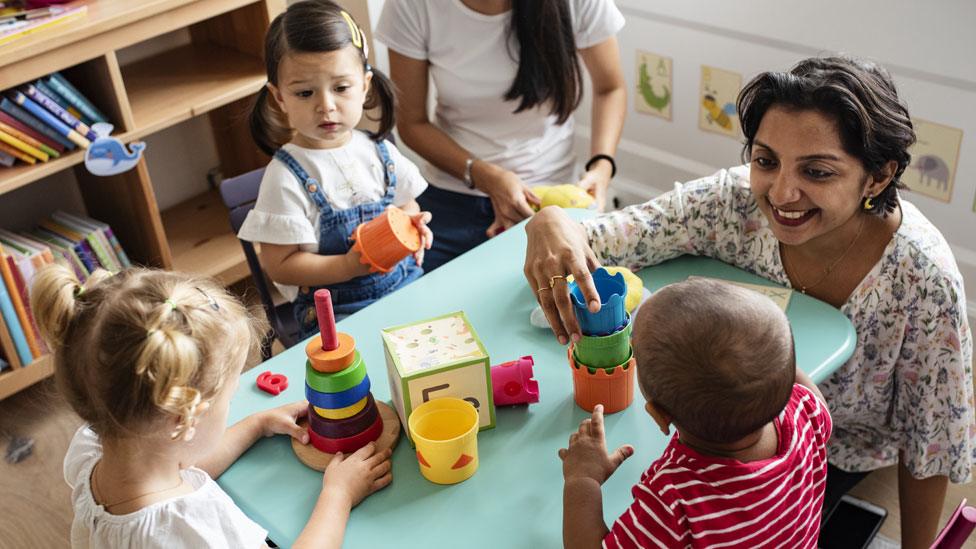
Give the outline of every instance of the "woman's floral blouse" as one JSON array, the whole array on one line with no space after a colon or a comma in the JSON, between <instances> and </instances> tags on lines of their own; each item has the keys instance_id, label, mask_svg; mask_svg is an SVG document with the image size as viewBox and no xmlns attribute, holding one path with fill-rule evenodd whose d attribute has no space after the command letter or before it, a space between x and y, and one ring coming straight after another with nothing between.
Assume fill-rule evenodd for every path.
<instances>
[{"instance_id":1,"label":"woman's floral blouse","mask_svg":"<svg viewBox=\"0 0 976 549\"><path fill-rule=\"evenodd\" d=\"M830 463L846 471L868 471L899 462L900 452L909 471L918 478L947 474L954 483L968 482L974 460L976 425L974 421L971 333L966 316L963 282L948 245L939 231L911 204L901 200L902 222L882 256L840 309L852 321L857 333L857 346L852 358L819 386L827 399L836 426L829 444ZM750 192L748 166L742 166L685 184L648 202L583 222L596 257L606 264L626 265L635 270L685 254L708 256L736 266L783 285L791 285L781 262L778 243Z\"/></svg>"}]
</instances>

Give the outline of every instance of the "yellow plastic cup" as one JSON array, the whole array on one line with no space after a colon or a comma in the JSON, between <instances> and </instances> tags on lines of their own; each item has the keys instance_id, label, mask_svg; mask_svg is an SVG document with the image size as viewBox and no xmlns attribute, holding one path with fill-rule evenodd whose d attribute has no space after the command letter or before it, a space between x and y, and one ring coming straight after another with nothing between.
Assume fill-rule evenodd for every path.
<instances>
[{"instance_id":1,"label":"yellow plastic cup","mask_svg":"<svg viewBox=\"0 0 976 549\"><path fill-rule=\"evenodd\" d=\"M423 476L432 482L440 484L454 484L464 481L476 472L478 465L477 438L479 419L478 413L472 404L459 398L443 397L426 402L415 408L408 418L408 425L411 437L415 444L420 470Z\"/></svg>"}]
</instances>

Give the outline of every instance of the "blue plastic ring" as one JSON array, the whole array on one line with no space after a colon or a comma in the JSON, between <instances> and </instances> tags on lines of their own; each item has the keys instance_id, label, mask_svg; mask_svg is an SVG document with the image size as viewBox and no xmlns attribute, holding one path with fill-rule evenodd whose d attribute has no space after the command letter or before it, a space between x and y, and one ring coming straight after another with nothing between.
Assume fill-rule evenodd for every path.
<instances>
[{"instance_id":1,"label":"blue plastic ring","mask_svg":"<svg viewBox=\"0 0 976 549\"><path fill-rule=\"evenodd\" d=\"M324 393L314 390L306 382L305 387L306 398L310 404L316 407L328 409L335 409L348 407L358 402L367 396L370 391L370 380L368 375L357 385L344 391L336 393Z\"/></svg>"}]
</instances>

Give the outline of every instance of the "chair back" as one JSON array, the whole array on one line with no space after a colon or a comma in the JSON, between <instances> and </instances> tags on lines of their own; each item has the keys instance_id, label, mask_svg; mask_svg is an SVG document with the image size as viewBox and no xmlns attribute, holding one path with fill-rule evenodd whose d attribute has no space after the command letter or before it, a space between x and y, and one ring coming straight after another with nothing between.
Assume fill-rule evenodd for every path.
<instances>
[{"instance_id":1,"label":"chair back","mask_svg":"<svg viewBox=\"0 0 976 549\"><path fill-rule=\"evenodd\" d=\"M297 343L297 327L291 316L291 304L275 307L270 289L253 244L247 241L239 239L245 255L254 283L258 290L267 317L276 336L286 348ZM231 227L235 234L240 230L248 213L254 206L265 168L260 168L223 181L220 186L220 193L223 201L229 212ZM266 349L261 349L265 359L270 358L270 346Z\"/></svg>"}]
</instances>

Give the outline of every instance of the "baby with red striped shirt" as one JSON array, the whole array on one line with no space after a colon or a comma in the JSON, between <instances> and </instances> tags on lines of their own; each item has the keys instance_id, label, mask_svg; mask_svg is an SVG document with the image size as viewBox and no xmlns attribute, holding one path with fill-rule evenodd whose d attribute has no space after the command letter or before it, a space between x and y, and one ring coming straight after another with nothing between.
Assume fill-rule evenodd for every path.
<instances>
[{"instance_id":1,"label":"baby with red striped shirt","mask_svg":"<svg viewBox=\"0 0 976 549\"><path fill-rule=\"evenodd\" d=\"M816 547L827 468L826 444L831 432L831 418L819 390L796 365L791 329L784 313L769 299L751 290L715 280L692 279L662 288L641 307L634 321L633 341L638 380L650 416L665 435L676 430L662 456L652 463L632 490L634 501L609 530L603 520L601 485L634 450L627 444L609 454L605 442L602 407L598 406L570 438L568 449L559 450L564 476L564 544L566 548L699 547Z\"/></svg>"}]
</instances>

